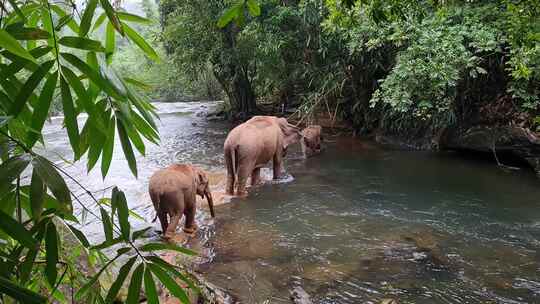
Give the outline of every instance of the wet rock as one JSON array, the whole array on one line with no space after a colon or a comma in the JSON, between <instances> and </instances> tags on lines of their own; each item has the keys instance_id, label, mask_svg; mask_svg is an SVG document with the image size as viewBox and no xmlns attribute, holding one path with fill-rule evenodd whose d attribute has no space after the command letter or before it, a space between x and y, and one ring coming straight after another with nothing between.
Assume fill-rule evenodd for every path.
<instances>
[{"instance_id":1,"label":"wet rock","mask_svg":"<svg viewBox=\"0 0 540 304\"><path fill-rule=\"evenodd\" d=\"M290 296L293 303L298 304L311 304L314 302L312 302L310 297L301 286L295 286L290 292Z\"/></svg>"},{"instance_id":2,"label":"wet rock","mask_svg":"<svg viewBox=\"0 0 540 304\"><path fill-rule=\"evenodd\" d=\"M477 126L460 129L456 128L447 130L442 136L439 144L441 149L458 150L468 150L482 152L493 152L493 149L498 152L508 152L515 156L524 160L540 175L540 139L538 135L525 128L509 125L511 126L500 126L496 127L484 126Z\"/></svg>"},{"instance_id":3,"label":"wet rock","mask_svg":"<svg viewBox=\"0 0 540 304\"><path fill-rule=\"evenodd\" d=\"M392 299L384 299L382 300L381 300L380 304L398 304L398 302L396 300Z\"/></svg>"}]
</instances>

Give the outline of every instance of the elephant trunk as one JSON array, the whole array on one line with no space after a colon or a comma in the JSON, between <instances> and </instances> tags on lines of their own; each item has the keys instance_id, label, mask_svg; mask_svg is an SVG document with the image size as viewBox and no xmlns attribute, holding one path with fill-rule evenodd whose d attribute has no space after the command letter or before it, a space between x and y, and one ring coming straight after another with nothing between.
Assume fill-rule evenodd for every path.
<instances>
[{"instance_id":1,"label":"elephant trunk","mask_svg":"<svg viewBox=\"0 0 540 304\"><path fill-rule=\"evenodd\" d=\"M206 199L207 199L210 211L212 217L215 217L214 208L213 198L211 192L208 190L206 190L205 193Z\"/></svg>"}]
</instances>

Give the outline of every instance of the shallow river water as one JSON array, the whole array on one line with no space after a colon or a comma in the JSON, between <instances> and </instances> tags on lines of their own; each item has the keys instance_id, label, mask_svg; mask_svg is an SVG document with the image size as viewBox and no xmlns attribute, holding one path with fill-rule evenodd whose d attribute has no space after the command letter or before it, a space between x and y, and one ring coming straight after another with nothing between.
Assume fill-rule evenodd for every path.
<instances>
[{"instance_id":1,"label":"shallow river water","mask_svg":"<svg viewBox=\"0 0 540 304\"><path fill-rule=\"evenodd\" d=\"M227 290L241 303L289 303L289 289L301 285L316 303L378 303L384 299L396 299L400 303L540 303L540 181L528 170L505 172L491 162L467 159L453 153L408 152L385 149L366 141L337 136L328 136L323 153L307 160L301 159L298 146L290 151L285 164L290 178L276 183L269 181L252 189L247 199L236 199L217 207L215 220L210 220L207 211L199 212L197 220L202 228L189 244L203 253L197 268L211 282ZM157 104L161 118L160 124L161 146L148 145L146 157L138 157L139 179L132 177L117 143L109 176L103 181L98 168L86 175L85 164L66 165L66 169L77 177L99 197L110 194L110 190L99 190L115 184L126 192L130 206L147 220L136 220L137 229L150 225L158 229L158 223L149 223L155 215L147 194L147 181L152 172L173 162L190 162L210 171L216 192L222 191L224 174L222 146L230 125L223 122L207 122L201 114L216 105L211 103L178 103L174 104ZM53 158L69 157L66 139L58 119L46 127L47 154ZM101 226L89 217L85 229L95 242L100 240ZM267 180L271 178L270 169L262 172ZM151 232L149 238L158 239L157 232Z\"/></svg>"}]
</instances>

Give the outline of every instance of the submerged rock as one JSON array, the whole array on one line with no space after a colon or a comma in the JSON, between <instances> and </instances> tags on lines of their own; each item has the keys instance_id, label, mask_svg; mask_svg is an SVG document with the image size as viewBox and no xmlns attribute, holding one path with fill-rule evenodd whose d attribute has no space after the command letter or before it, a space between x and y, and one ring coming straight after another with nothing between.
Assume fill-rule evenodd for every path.
<instances>
[{"instance_id":1,"label":"submerged rock","mask_svg":"<svg viewBox=\"0 0 540 304\"><path fill-rule=\"evenodd\" d=\"M309 295L302 287L298 286L295 286L290 292L291 296L291 300L296 304L311 304L313 303Z\"/></svg>"}]
</instances>

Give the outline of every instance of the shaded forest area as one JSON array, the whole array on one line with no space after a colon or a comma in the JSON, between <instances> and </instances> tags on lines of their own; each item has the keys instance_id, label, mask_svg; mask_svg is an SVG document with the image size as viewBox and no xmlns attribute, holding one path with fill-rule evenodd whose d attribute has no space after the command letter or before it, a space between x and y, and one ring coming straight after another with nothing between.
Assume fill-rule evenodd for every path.
<instances>
[{"instance_id":1,"label":"shaded forest area","mask_svg":"<svg viewBox=\"0 0 540 304\"><path fill-rule=\"evenodd\" d=\"M539 105L540 101L540 4L536 1L318 1L260 1L260 16L249 15L250 2L240 2L224 13L231 4L223 1L183 1L160 1L161 22L165 49L175 69L199 85L214 77L230 102L233 117L241 118L260 112L275 112L296 113L311 122L316 113L324 112L329 117L350 122L359 135L375 135L379 141L414 148L437 148L441 145L491 152L494 148L515 151L524 158L531 158L538 150L534 133L540 129ZM227 18L236 7L234 22L222 28L216 25L216 19ZM535 166L536 159L528 162Z\"/></svg>"}]
</instances>

